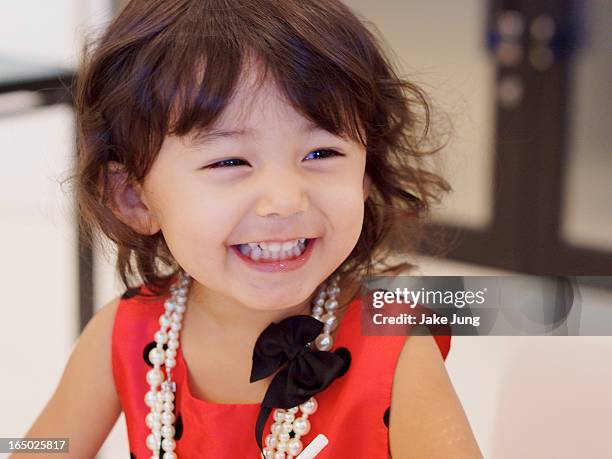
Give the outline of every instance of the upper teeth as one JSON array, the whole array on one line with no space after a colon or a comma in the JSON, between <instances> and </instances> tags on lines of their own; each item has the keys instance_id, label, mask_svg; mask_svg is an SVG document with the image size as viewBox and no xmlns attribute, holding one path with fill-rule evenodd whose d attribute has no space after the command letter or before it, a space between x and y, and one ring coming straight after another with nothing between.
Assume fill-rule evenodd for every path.
<instances>
[{"instance_id":1,"label":"upper teeth","mask_svg":"<svg viewBox=\"0 0 612 459\"><path fill-rule=\"evenodd\" d=\"M299 243L304 243L306 239L302 238L291 241L288 241L283 243L273 242L272 243L266 242L251 242L247 244L253 249L258 246L262 249L270 251L289 251Z\"/></svg>"}]
</instances>

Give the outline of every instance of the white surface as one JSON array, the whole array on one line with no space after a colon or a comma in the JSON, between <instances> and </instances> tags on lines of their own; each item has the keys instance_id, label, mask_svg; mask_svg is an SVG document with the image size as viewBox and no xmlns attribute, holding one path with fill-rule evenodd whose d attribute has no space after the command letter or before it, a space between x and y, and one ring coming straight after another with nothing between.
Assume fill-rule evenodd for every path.
<instances>
[{"instance_id":1,"label":"white surface","mask_svg":"<svg viewBox=\"0 0 612 459\"><path fill-rule=\"evenodd\" d=\"M4 437L18 437L24 434L52 394L61 375L76 336L77 327L76 238L71 203L60 190L58 182L64 170L69 167L73 132L71 111L64 105L39 110L28 115L0 119L0 144L3 154L3 166L0 170L0 251L2 258L0 273L2 280L5 357L0 387L0 402L4 413L0 418L0 434Z\"/></svg>"},{"instance_id":2,"label":"white surface","mask_svg":"<svg viewBox=\"0 0 612 459\"><path fill-rule=\"evenodd\" d=\"M110 19L112 0L20 0L1 2L2 12L0 16L0 54L37 63L73 67L78 61L85 33L96 33L100 26Z\"/></svg>"},{"instance_id":3,"label":"white surface","mask_svg":"<svg viewBox=\"0 0 612 459\"><path fill-rule=\"evenodd\" d=\"M433 101L432 129L446 139L445 131L451 130L449 143L440 154L436 154L435 167L450 183L454 191L446 197L434 215L436 220L478 229L488 226L492 216L492 192L495 74L494 64L486 49L484 30L488 3L482 0L465 0L452 2L445 0L411 1L401 0L387 0L383 3L370 0L346 0L345 2L377 27L392 50L391 56L400 68L400 75L421 86ZM444 113L450 120L444 119Z\"/></svg>"},{"instance_id":4,"label":"white surface","mask_svg":"<svg viewBox=\"0 0 612 459\"><path fill-rule=\"evenodd\" d=\"M454 336L446 363L447 370L467 415L484 457L496 459L533 458L573 459L577 457L595 459L612 457L612 440L609 433L612 422L612 367L608 364L612 357L612 337L608 336L526 336L516 337L494 336ZM421 275L504 275L508 272L497 272L480 267L441 260L422 259ZM612 294L596 289L582 289L582 306L589 316L596 314L609 323L612 319Z\"/></svg>"},{"instance_id":5,"label":"white surface","mask_svg":"<svg viewBox=\"0 0 612 459\"><path fill-rule=\"evenodd\" d=\"M566 185L567 189L564 195L567 205L563 210L562 236L572 244L579 246L612 251L612 188L611 184L612 170L612 131L609 124L612 119L612 106L609 102L612 96L612 92L609 79L611 69L612 41L612 30L609 25L612 20L612 8L607 0L593 0L580 3L585 25L583 44L573 57L572 77L569 90L570 98L568 122L568 152Z\"/></svg>"}]
</instances>

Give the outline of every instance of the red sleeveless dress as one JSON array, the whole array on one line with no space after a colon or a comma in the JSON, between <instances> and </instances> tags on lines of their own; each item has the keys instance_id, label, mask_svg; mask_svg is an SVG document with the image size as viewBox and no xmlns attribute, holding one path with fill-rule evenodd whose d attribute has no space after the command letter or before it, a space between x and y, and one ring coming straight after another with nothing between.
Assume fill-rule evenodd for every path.
<instances>
[{"instance_id":1,"label":"red sleeveless dress","mask_svg":"<svg viewBox=\"0 0 612 459\"><path fill-rule=\"evenodd\" d=\"M393 377L397 361L407 336L361 336L360 319L361 298L357 297L350 304L339 326L333 348L347 347L352 359L348 371L315 397L320 405L311 418L312 425L309 433L301 437L304 448L321 432L330 440L315 459L363 458L385 459L389 457L388 427ZM148 361L148 351L155 346L153 335L159 328L158 318L164 311L164 302L169 297L155 296L144 284L124 292L120 300L113 327L112 342L112 366L114 379L126 420L131 458L148 459L153 455L144 442L150 430L145 423L145 418L150 409L145 403L145 394L150 389L146 381L146 372L152 367ZM175 404L176 452L179 459L246 458L259 459L261 454L255 439L255 426L261 404L239 404L215 403L197 398L191 393L186 375L188 370L179 345L173 377L176 384ZM450 349L450 335L434 336L444 360ZM266 423L262 439L269 433L273 418L271 413Z\"/></svg>"}]
</instances>

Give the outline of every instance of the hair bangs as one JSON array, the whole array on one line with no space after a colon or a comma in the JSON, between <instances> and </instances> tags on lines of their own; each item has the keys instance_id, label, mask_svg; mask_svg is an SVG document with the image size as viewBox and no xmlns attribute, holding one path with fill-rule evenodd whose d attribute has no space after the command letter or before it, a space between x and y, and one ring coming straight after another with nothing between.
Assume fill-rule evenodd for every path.
<instances>
[{"instance_id":1,"label":"hair bangs","mask_svg":"<svg viewBox=\"0 0 612 459\"><path fill-rule=\"evenodd\" d=\"M212 127L228 105L239 86L247 81L252 82L249 90L257 91L264 83L272 83L288 105L317 126L333 134L366 145L365 127L374 110L370 101L375 99L372 87L367 93L367 82L342 66L339 57L321 48L321 44L313 40L313 34L302 34L288 22L282 22L284 28L279 29L279 25L256 21L253 15L262 15L261 11L251 11L247 4L232 11L232 19L214 16L228 15L226 9L203 9L193 16L202 20L191 19L176 27L165 46L170 50L160 64L161 68L181 70L153 76L155 93L153 98L159 101L159 107L150 114L162 116L154 125L164 124L164 134L182 136L194 131L202 131ZM271 1L268 8L274 8Z\"/></svg>"}]
</instances>

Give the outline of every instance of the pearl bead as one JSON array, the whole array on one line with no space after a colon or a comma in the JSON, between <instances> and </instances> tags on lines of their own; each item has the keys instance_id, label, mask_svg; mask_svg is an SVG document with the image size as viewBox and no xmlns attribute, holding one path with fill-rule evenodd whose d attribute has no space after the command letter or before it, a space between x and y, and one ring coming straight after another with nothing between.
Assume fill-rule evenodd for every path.
<instances>
[{"instance_id":1,"label":"pearl bead","mask_svg":"<svg viewBox=\"0 0 612 459\"><path fill-rule=\"evenodd\" d=\"M168 338L169 340L173 340L177 341L179 336L178 332L174 331L175 330L170 330L168 333Z\"/></svg>"},{"instance_id":2,"label":"pearl bead","mask_svg":"<svg viewBox=\"0 0 612 459\"><path fill-rule=\"evenodd\" d=\"M331 336L331 335L324 333L322 334L321 334L316 338L315 343L318 349L322 351L327 351L332 348L333 344L333 340Z\"/></svg>"},{"instance_id":3,"label":"pearl bead","mask_svg":"<svg viewBox=\"0 0 612 459\"><path fill-rule=\"evenodd\" d=\"M285 421L291 423L295 419L295 415L292 413L286 412L284 415L284 417Z\"/></svg>"},{"instance_id":4,"label":"pearl bead","mask_svg":"<svg viewBox=\"0 0 612 459\"><path fill-rule=\"evenodd\" d=\"M152 428L154 420L153 413L148 413L146 416L145 420L147 427Z\"/></svg>"},{"instance_id":5,"label":"pearl bead","mask_svg":"<svg viewBox=\"0 0 612 459\"><path fill-rule=\"evenodd\" d=\"M154 406L154 410L160 412L162 411L163 407L163 402L161 398L161 393L159 392L156 394L157 396Z\"/></svg>"},{"instance_id":6,"label":"pearl bead","mask_svg":"<svg viewBox=\"0 0 612 459\"><path fill-rule=\"evenodd\" d=\"M163 410L168 412L172 412L174 409L174 403L170 401L171 402L164 402L163 405Z\"/></svg>"},{"instance_id":7,"label":"pearl bead","mask_svg":"<svg viewBox=\"0 0 612 459\"><path fill-rule=\"evenodd\" d=\"M175 303L169 300L168 299L165 303L165 310L169 312L170 312L174 311L175 305Z\"/></svg>"},{"instance_id":8,"label":"pearl bead","mask_svg":"<svg viewBox=\"0 0 612 459\"><path fill-rule=\"evenodd\" d=\"M162 379L162 375L160 370L156 368L153 368L147 372L146 379L149 385L154 386L156 386L160 384Z\"/></svg>"},{"instance_id":9,"label":"pearl bead","mask_svg":"<svg viewBox=\"0 0 612 459\"><path fill-rule=\"evenodd\" d=\"M170 318L164 314L162 315L161 315L159 319L159 323L161 327L166 328L170 325Z\"/></svg>"},{"instance_id":10,"label":"pearl bead","mask_svg":"<svg viewBox=\"0 0 612 459\"><path fill-rule=\"evenodd\" d=\"M162 424L167 425L173 424L175 420L175 417L173 413L164 412L161 416L161 420Z\"/></svg>"},{"instance_id":11,"label":"pearl bead","mask_svg":"<svg viewBox=\"0 0 612 459\"><path fill-rule=\"evenodd\" d=\"M167 391L162 393L162 398L163 402L172 402L176 399L175 398L174 394L171 391Z\"/></svg>"},{"instance_id":12,"label":"pearl bead","mask_svg":"<svg viewBox=\"0 0 612 459\"><path fill-rule=\"evenodd\" d=\"M326 312L322 306L317 306L312 309L312 314L316 316L320 316Z\"/></svg>"},{"instance_id":13,"label":"pearl bead","mask_svg":"<svg viewBox=\"0 0 612 459\"><path fill-rule=\"evenodd\" d=\"M299 407L295 406L297 407L294 407L287 409L287 412L290 413L295 414L299 411Z\"/></svg>"},{"instance_id":14,"label":"pearl bead","mask_svg":"<svg viewBox=\"0 0 612 459\"><path fill-rule=\"evenodd\" d=\"M292 456L296 456L302 452L303 446L302 442L298 439L297 438L293 438L288 441L287 446L287 452Z\"/></svg>"},{"instance_id":15,"label":"pearl bead","mask_svg":"<svg viewBox=\"0 0 612 459\"><path fill-rule=\"evenodd\" d=\"M166 451L174 451L176 447L175 440L171 438L164 438L162 441L162 448Z\"/></svg>"},{"instance_id":16,"label":"pearl bead","mask_svg":"<svg viewBox=\"0 0 612 459\"><path fill-rule=\"evenodd\" d=\"M147 406L152 407L153 407L157 399L156 393L150 390L145 394L145 402Z\"/></svg>"},{"instance_id":17,"label":"pearl bead","mask_svg":"<svg viewBox=\"0 0 612 459\"><path fill-rule=\"evenodd\" d=\"M330 331L332 331L336 329L338 325L338 320L336 316L332 313L328 312L321 317L321 320L329 330Z\"/></svg>"},{"instance_id":18,"label":"pearl bead","mask_svg":"<svg viewBox=\"0 0 612 459\"><path fill-rule=\"evenodd\" d=\"M175 432L175 430L174 426L170 425L165 425L161 427L161 432L162 436L166 438L170 438L174 436Z\"/></svg>"},{"instance_id":19,"label":"pearl bead","mask_svg":"<svg viewBox=\"0 0 612 459\"><path fill-rule=\"evenodd\" d=\"M165 365L168 368L174 368L176 365L176 360L173 358L166 358Z\"/></svg>"},{"instance_id":20,"label":"pearl bead","mask_svg":"<svg viewBox=\"0 0 612 459\"><path fill-rule=\"evenodd\" d=\"M281 433L288 433L292 431L293 429L293 424L290 422L283 422L281 426L282 426L282 428L279 433L279 437Z\"/></svg>"},{"instance_id":21,"label":"pearl bead","mask_svg":"<svg viewBox=\"0 0 612 459\"><path fill-rule=\"evenodd\" d=\"M173 322L170 324L171 330L178 332L181 330L182 326L183 325L179 322Z\"/></svg>"},{"instance_id":22,"label":"pearl bead","mask_svg":"<svg viewBox=\"0 0 612 459\"><path fill-rule=\"evenodd\" d=\"M336 299L330 298L332 299L328 299L325 303L325 307L327 310L328 311L336 311L338 308L338 302Z\"/></svg>"},{"instance_id":23,"label":"pearl bead","mask_svg":"<svg viewBox=\"0 0 612 459\"><path fill-rule=\"evenodd\" d=\"M291 438L289 434L289 433L284 432L280 434L279 433L278 440L279 438L279 442L287 443L290 439Z\"/></svg>"},{"instance_id":24,"label":"pearl bead","mask_svg":"<svg viewBox=\"0 0 612 459\"><path fill-rule=\"evenodd\" d=\"M275 459L285 459L286 457L285 453L280 451L279 451L275 453L273 457Z\"/></svg>"},{"instance_id":25,"label":"pearl bead","mask_svg":"<svg viewBox=\"0 0 612 459\"><path fill-rule=\"evenodd\" d=\"M273 423L271 427L271 432L275 435L276 435L280 434L283 430L283 428L282 423L278 422L274 423Z\"/></svg>"},{"instance_id":26,"label":"pearl bead","mask_svg":"<svg viewBox=\"0 0 612 459\"><path fill-rule=\"evenodd\" d=\"M171 316L171 320L175 322L181 322L182 318L182 314L176 313L178 312L173 312Z\"/></svg>"},{"instance_id":27,"label":"pearl bead","mask_svg":"<svg viewBox=\"0 0 612 459\"><path fill-rule=\"evenodd\" d=\"M276 409L274 413L274 420L277 422L283 422L285 418L285 412L278 409Z\"/></svg>"},{"instance_id":28,"label":"pearl bead","mask_svg":"<svg viewBox=\"0 0 612 459\"><path fill-rule=\"evenodd\" d=\"M310 421L304 417L300 417L295 420L293 424L293 429L298 435L302 436L306 435L310 430Z\"/></svg>"},{"instance_id":29,"label":"pearl bead","mask_svg":"<svg viewBox=\"0 0 612 459\"><path fill-rule=\"evenodd\" d=\"M174 349L173 349L170 348L165 350L165 354L166 358L176 358L177 351Z\"/></svg>"},{"instance_id":30,"label":"pearl bead","mask_svg":"<svg viewBox=\"0 0 612 459\"><path fill-rule=\"evenodd\" d=\"M275 453L275 452L274 448L263 448L263 453L266 459L273 458Z\"/></svg>"},{"instance_id":31,"label":"pearl bead","mask_svg":"<svg viewBox=\"0 0 612 459\"><path fill-rule=\"evenodd\" d=\"M176 350L179 346L178 342L173 340L173 341L168 342L168 349L171 350Z\"/></svg>"},{"instance_id":32,"label":"pearl bead","mask_svg":"<svg viewBox=\"0 0 612 459\"><path fill-rule=\"evenodd\" d=\"M177 459L177 455L173 452L165 452L162 458L165 459Z\"/></svg>"},{"instance_id":33,"label":"pearl bead","mask_svg":"<svg viewBox=\"0 0 612 459\"><path fill-rule=\"evenodd\" d=\"M316 412L317 408L318 408L318 404L315 398L311 397L309 400L300 405L299 406L300 410L305 414L310 415Z\"/></svg>"},{"instance_id":34,"label":"pearl bead","mask_svg":"<svg viewBox=\"0 0 612 459\"><path fill-rule=\"evenodd\" d=\"M185 312L186 308L186 306L180 302L176 305L175 310L177 313L182 314Z\"/></svg>"},{"instance_id":35,"label":"pearl bead","mask_svg":"<svg viewBox=\"0 0 612 459\"><path fill-rule=\"evenodd\" d=\"M284 453L286 450L287 446L286 442L279 441L278 445L277 446L277 455L279 451ZM285 457L284 455L283 453L283 457Z\"/></svg>"},{"instance_id":36,"label":"pearl bead","mask_svg":"<svg viewBox=\"0 0 612 459\"><path fill-rule=\"evenodd\" d=\"M314 303L314 307L322 308L324 306L325 302L325 298L318 297L315 301Z\"/></svg>"},{"instance_id":37,"label":"pearl bead","mask_svg":"<svg viewBox=\"0 0 612 459\"><path fill-rule=\"evenodd\" d=\"M163 350L164 349L155 348L151 349L148 356L150 361L153 365L160 365L164 362L165 358L165 354Z\"/></svg>"},{"instance_id":38,"label":"pearl bead","mask_svg":"<svg viewBox=\"0 0 612 459\"><path fill-rule=\"evenodd\" d=\"M146 439L146 444L149 450L154 451L158 444L154 434L149 434Z\"/></svg>"},{"instance_id":39,"label":"pearl bead","mask_svg":"<svg viewBox=\"0 0 612 459\"><path fill-rule=\"evenodd\" d=\"M166 343L168 338L166 333L164 331L160 330L159 330L155 333L154 338L157 344L164 344Z\"/></svg>"},{"instance_id":40,"label":"pearl bead","mask_svg":"<svg viewBox=\"0 0 612 459\"><path fill-rule=\"evenodd\" d=\"M265 445L271 448L275 448L278 442L278 440L276 436L272 434L268 434L265 439Z\"/></svg>"}]
</instances>

